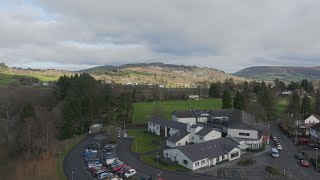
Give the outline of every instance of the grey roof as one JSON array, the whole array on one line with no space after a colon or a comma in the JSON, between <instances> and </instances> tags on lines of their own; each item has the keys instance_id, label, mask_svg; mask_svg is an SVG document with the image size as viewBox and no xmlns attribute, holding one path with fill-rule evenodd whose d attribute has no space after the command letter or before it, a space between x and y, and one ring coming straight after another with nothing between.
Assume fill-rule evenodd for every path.
<instances>
[{"instance_id":1,"label":"grey roof","mask_svg":"<svg viewBox=\"0 0 320 180\"><path fill-rule=\"evenodd\" d=\"M193 111L191 110L187 110L189 111L175 111L174 110L173 115L179 118L191 118L196 117Z\"/></svg>"},{"instance_id":2,"label":"grey roof","mask_svg":"<svg viewBox=\"0 0 320 180\"><path fill-rule=\"evenodd\" d=\"M219 157L228 153L239 145L236 142L229 138L219 138L219 139L208 141L201 143L183 146L179 146L175 148L178 149L189 158L193 162L204 159L209 158L211 159Z\"/></svg>"},{"instance_id":3,"label":"grey roof","mask_svg":"<svg viewBox=\"0 0 320 180\"><path fill-rule=\"evenodd\" d=\"M210 116L211 118L218 117L225 117L229 118L225 121L229 122L227 123L227 127L233 129L238 129L253 130L257 130L257 128L255 126L256 121L255 120L254 116L253 116L250 114L240 110L236 109L222 109L220 110L213 110L211 115Z\"/></svg>"},{"instance_id":4,"label":"grey roof","mask_svg":"<svg viewBox=\"0 0 320 180\"><path fill-rule=\"evenodd\" d=\"M159 118L154 118L148 122L151 122L157 124L161 125L160 126L172 128L179 130L186 130L187 126L187 124L186 123L176 122L178 121L167 120Z\"/></svg>"},{"instance_id":5,"label":"grey roof","mask_svg":"<svg viewBox=\"0 0 320 180\"><path fill-rule=\"evenodd\" d=\"M198 125L192 125L191 128L195 128L194 129L198 127L202 127Z\"/></svg>"},{"instance_id":6,"label":"grey roof","mask_svg":"<svg viewBox=\"0 0 320 180\"><path fill-rule=\"evenodd\" d=\"M319 120L320 120L320 116L316 114L311 114L318 119Z\"/></svg>"},{"instance_id":7,"label":"grey roof","mask_svg":"<svg viewBox=\"0 0 320 180\"><path fill-rule=\"evenodd\" d=\"M180 140L189 134L189 132L185 131L179 131L177 132L171 136L166 139L167 140L174 143L178 142Z\"/></svg>"},{"instance_id":8,"label":"grey roof","mask_svg":"<svg viewBox=\"0 0 320 180\"><path fill-rule=\"evenodd\" d=\"M198 132L195 134L203 137L205 136L211 132L212 130L213 132L213 129L204 127L205 128L203 128Z\"/></svg>"},{"instance_id":9,"label":"grey roof","mask_svg":"<svg viewBox=\"0 0 320 180\"><path fill-rule=\"evenodd\" d=\"M313 128L312 129L317 131L320 132L320 123L318 123L314 125L309 128Z\"/></svg>"}]
</instances>

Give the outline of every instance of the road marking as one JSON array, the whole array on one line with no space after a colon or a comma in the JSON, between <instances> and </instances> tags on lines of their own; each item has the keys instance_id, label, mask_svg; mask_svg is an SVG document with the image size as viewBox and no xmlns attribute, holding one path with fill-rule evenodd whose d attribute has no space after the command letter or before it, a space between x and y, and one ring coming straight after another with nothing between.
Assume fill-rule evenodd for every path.
<instances>
[{"instance_id":1,"label":"road marking","mask_svg":"<svg viewBox=\"0 0 320 180\"><path fill-rule=\"evenodd\" d=\"M304 171L301 170L302 174L305 174L303 175L307 176Z\"/></svg>"}]
</instances>

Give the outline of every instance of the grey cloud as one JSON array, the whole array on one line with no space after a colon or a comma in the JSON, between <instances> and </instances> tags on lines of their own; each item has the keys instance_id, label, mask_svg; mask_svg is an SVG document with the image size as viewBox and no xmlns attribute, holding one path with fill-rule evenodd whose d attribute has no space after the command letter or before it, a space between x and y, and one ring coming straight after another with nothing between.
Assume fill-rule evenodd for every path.
<instances>
[{"instance_id":1,"label":"grey cloud","mask_svg":"<svg viewBox=\"0 0 320 180\"><path fill-rule=\"evenodd\" d=\"M24 1L10 4L15 8L0 13L0 60L10 64L28 64L28 62L52 62L67 66L79 67L108 64L117 64L138 62L159 61L171 63L214 67L230 72L236 71L243 67L262 64L267 65L317 65L317 60L320 56L320 43L318 33L320 29L318 6L319 8L320 2L315 0L303 1L286 0L282 1L271 0L259 1L252 0L246 1L234 1L228 0L220 1L202 0L204 1L166 0L157 1L141 0L132 1L114 0L105 1L97 0L84 1L74 0L40 0L30 4Z\"/></svg>"}]
</instances>

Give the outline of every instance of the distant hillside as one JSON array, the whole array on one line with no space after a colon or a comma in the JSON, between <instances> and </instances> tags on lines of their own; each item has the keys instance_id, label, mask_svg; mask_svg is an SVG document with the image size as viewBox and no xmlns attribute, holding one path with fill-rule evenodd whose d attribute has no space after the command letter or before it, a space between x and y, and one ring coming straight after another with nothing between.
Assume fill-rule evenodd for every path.
<instances>
[{"instance_id":1,"label":"distant hillside","mask_svg":"<svg viewBox=\"0 0 320 180\"><path fill-rule=\"evenodd\" d=\"M112 66L110 65L97 67L80 71L80 73L85 72L92 74L95 77L106 82L114 82L124 84L156 84L163 85L167 87L195 87L199 82L203 82L208 84L212 82L219 81L223 81L227 78L234 78L235 81L243 81L244 78L235 77L222 71L212 68L204 68L193 66L175 65L171 64L157 63L139 63L137 64L128 64L117 66Z\"/></svg>"},{"instance_id":2,"label":"distant hillside","mask_svg":"<svg viewBox=\"0 0 320 180\"><path fill-rule=\"evenodd\" d=\"M38 80L40 82L48 82L55 81L61 76L65 74L68 75L74 74L75 73L60 70L56 70L52 69L48 70L30 69L26 69L11 67L9 67L3 63L0 63L0 86L3 85L7 86L8 85L15 84L19 84L23 77L24 78L34 78Z\"/></svg>"},{"instance_id":3,"label":"distant hillside","mask_svg":"<svg viewBox=\"0 0 320 180\"><path fill-rule=\"evenodd\" d=\"M233 75L241 77L250 78L258 80L272 81L277 78L284 81L289 81L293 80L296 81L304 79L316 80L320 80L320 66L312 67L304 67L284 66L255 66L257 67L252 67L246 68L240 71L233 74Z\"/></svg>"}]
</instances>

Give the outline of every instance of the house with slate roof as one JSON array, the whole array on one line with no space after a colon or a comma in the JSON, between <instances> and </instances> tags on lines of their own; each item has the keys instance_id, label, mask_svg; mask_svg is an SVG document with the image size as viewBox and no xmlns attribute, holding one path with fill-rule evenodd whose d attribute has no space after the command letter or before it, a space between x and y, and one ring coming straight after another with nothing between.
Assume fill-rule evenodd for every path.
<instances>
[{"instance_id":1,"label":"house with slate roof","mask_svg":"<svg viewBox=\"0 0 320 180\"><path fill-rule=\"evenodd\" d=\"M185 167L189 169L194 170L199 169L204 167L213 166L222 161L229 161L237 159L241 156L241 149L237 148L238 144L230 138L220 138L218 139L212 140L201 143L184 146L178 146L174 148L164 150L163 153L164 157Z\"/></svg>"},{"instance_id":2,"label":"house with slate roof","mask_svg":"<svg viewBox=\"0 0 320 180\"><path fill-rule=\"evenodd\" d=\"M154 118L148 122L148 132L154 133L155 134L159 136L166 137L172 136L174 134L180 131L186 131L187 127L187 124L175 121L172 121L159 118Z\"/></svg>"}]
</instances>

